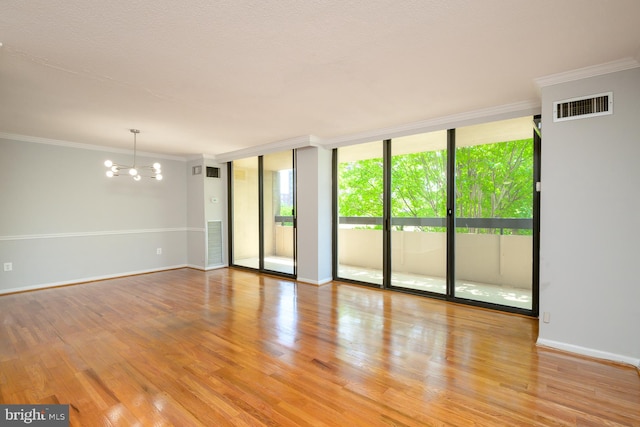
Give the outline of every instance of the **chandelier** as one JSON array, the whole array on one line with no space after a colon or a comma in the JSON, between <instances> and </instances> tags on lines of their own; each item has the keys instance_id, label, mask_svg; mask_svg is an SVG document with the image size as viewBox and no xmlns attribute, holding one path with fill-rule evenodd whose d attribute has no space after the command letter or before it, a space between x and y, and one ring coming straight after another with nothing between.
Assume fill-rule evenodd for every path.
<instances>
[{"instance_id":1,"label":"chandelier","mask_svg":"<svg viewBox=\"0 0 640 427\"><path fill-rule=\"evenodd\" d=\"M104 164L108 169L105 175L110 178L116 176L120 176L121 172L129 175L136 181L140 181L142 177L155 179L158 180L162 180L161 167L160 163L155 163L151 166L141 166L136 164L136 135L141 132L136 129L130 129L130 131L134 136L134 150L133 165L124 165L115 163L110 160L106 160Z\"/></svg>"}]
</instances>

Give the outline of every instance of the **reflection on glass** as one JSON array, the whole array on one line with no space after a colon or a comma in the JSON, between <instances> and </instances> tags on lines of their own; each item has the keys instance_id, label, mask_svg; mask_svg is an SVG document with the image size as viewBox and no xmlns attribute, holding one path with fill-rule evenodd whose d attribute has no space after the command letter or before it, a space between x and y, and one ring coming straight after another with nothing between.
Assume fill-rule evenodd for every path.
<instances>
[{"instance_id":1,"label":"reflection on glass","mask_svg":"<svg viewBox=\"0 0 640 427\"><path fill-rule=\"evenodd\" d=\"M392 154L391 167L391 242L392 264L391 282L392 286L438 293L442 294L446 293L446 231L447 181L446 176L447 154L447 135L445 130L393 139L391 145Z\"/></svg>"},{"instance_id":2,"label":"reflection on glass","mask_svg":"<svg viewBox=\"0 0 640 427\"><path fill-rule=\"evenodd\" d=\"M233 161L233 174L232 178L233 194L233 263L236 265L259 269L259 217L258 194L258 157L254 157Z\"/></svg>"},{"instance_id":3,"label":"reflection on glass","mask_svg":"<svg viewBox=\"0 0 640 427\"><path fill-rule=\"evenodd\" d=\"M520 118L456 129L456 188L455 293L456 297L527 309L532 309L533 203L533 134L531 117Z\"/></svg>"},{"instance_id":4,"label":"reflection on glass","mask_svg":"<svg viewBox=\"0 0 640 427\"><path fill-rule=\"evenodd\" d=\"M338 235L338 277L381 285L383 280L382 268L383 250L382 220L383 210L383 143L379 142L363 144L338 149L338 214L339 218Z\"/></svg>"},{"instance_id":5,"label":"reflection on glass","mask_svg":"<svg viewBox=\"0 0 640 427\"><path fill-rule=\"evenodd\" d=\"M293 223L294 198L293 161L291 150L279 153L271 154L263 156L263 195L264 217L264 269L289 274L294 274L294 257L295 237Z\"/></svg>"}]
</instances>

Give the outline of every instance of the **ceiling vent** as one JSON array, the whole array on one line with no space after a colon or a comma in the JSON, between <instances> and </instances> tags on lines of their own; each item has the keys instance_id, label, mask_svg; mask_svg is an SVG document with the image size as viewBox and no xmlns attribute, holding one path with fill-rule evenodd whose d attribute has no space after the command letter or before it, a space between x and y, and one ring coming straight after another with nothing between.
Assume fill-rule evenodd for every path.
<instances>
[{"instance_id":1,"label":"ceiling vent","mask_svg":"<svg viewBox=\"0 0 640 427\"><path fill-rule=\"evenodd\" d=\"M554 122L572 120L585 118L613 114L613 93L609 92L600 94L554 102Z\"/></svg>"}]
</instances>

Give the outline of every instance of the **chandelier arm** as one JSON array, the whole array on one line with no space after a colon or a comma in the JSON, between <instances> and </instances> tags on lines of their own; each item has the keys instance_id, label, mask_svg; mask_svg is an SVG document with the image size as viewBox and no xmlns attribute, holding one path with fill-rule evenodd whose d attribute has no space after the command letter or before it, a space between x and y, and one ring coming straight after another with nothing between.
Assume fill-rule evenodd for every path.
<instances>
[{"instance_id":1,"label":"chandelier arm","mask_svg":"<svg viewBox=\"0 0 640 427\"><path fill-rule=\"evenodd\" d=\"M134 149L133 166L134 170L136 167L136 161L137 143L137 139L136 137L138 132L136 132L133 128L131 131L134 135Z\"/></svg>"},{"instance_id":2,"label":"chandelier arm","mask_svg":"<svg viewBox=\"0 0 640 427\"><path fill-rule=\"evenodd\" d=\"M134 134L134 143L133 164L132 166L116 163L109 160L103 162L108 169L107 176L108 177L120 176L120 172L129 169L129 175L131 175L135 181L139 181L142 178L148 178L160 181L163 179L160 163L157 162L152 165L147 165L137 166L137 135L140 131L136 129L130 129L130 132Z\"/></svg>"}]
</instances>

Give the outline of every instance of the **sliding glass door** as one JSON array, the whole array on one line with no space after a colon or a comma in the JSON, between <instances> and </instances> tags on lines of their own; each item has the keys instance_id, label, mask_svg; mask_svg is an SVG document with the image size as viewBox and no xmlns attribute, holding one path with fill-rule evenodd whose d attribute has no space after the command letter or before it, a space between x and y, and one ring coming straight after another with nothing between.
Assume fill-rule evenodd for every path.
<instances>
[{"instance_id":1,"label":"sliding glass door","mask_svg":"<svg viewBox=\"0 0 640 427\"><path fill-rule=\"evenodd\" d=\"M263 236L264 270L273 271L293 275L295 271L295 238L294 215L295 198L294 187L294 169L292 152L288 151L263 156L262 184L263 192L262 196L264 209L263 222Z\"/></svg>"},{"instance_id":2,"label":"sliding glass door","mask_svg":"<svg viewBox=\"0 0 640 427\"><path fill-rule=\"evenodd\" d=\"M529 314L537 314L537 196L534 184L539 170L535 155L539 150L539 139L534 140L534 122L532 116L484 124L402 137L377 142L339 148L334 151L337 183L337 228L335 248L336 278L388 288Z\"/></svg>"},{"instance_id":3,"label":"sliding glass door","mask_svg":"<svg viewBox=\"0 0 640 427\"><path fill-rule=\"evenodd\" d=\"M258 156L234 161L232 179L233 197L231 198L232 210L233 249L232 258L234 265L257 269L260 269L260 242L259 219L259 175L258 171L259 161Z\"/></svg>"},{"instance_id":4,"label":"sliding glass door","mask_svg":"<svg viewBox=\"0 0 640 427\"><path fill-rule=\"evenodd\" d=\"M296 270L295 166L294 162L295 156L293 150L262 156L236 160L231 163L230 167L232 171L229 191L231 202L230 216L232 223L231 252L232 265L244 267L295 277Z\"/></svg>"},{"instance_id":5,"label":"sliding glass door","mask_svg":"<svg viewBox=\"0 0 640 427\"><path fill-rule=\"evenodd\" d=\"M376 142L341 148L337 151L337 186L338 190L337 201L338 219L336 264L338 277L381 286L383 282L383 180L383 141Z\"/></svg>"},{"instance_id":6,"label":"sliding glass door","mask_svg":"<svg viewBox=\"0 0 640 427\"><path fill-rule=\"evenodd\" d=\"M447 157L447 131L440 131L398 138L391 141L391 192L390 196L391 212L391 287L404 288L442 294L446 294L446 237L447 181L446 177Z\"/></svg>"},{"instance_id":7,"label":"sliding glass door","mask_svg":"<svg viewBox=\"0 0 640 427\"><path fill-rule=\"evenodd\" d=\"M533 302L533 226L534 204L534 144L531 118L522 118L467 127L456 129L455 178L456 209L455 248L455 297L531 310Z\"/></svg>"}]
</instances>

